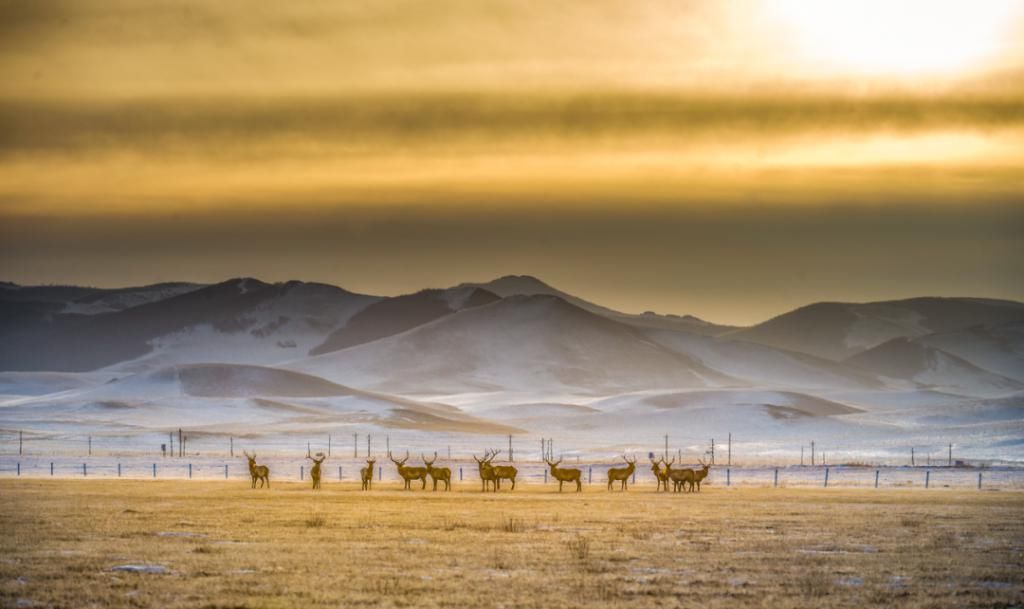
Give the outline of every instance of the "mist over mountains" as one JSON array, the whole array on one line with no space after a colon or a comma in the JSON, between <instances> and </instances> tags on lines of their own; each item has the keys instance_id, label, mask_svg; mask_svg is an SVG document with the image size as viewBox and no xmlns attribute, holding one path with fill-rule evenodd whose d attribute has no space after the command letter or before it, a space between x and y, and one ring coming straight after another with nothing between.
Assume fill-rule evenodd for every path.
<instances>
[{"instance_id":1,"label":"mist over mountains","mask_svg":"<svg viewBox=\"0 0 1024 609\"><path fill-rule=\"evenodd\" d=\"M552 426L576 438L580 445L611 447L610 432L626 429L634 437L673 427L698 435L718 427L759 436L766 447L809 433L872 443L881 449L908 434L962 438L980 447L1002 442L999 455L1021 450L1013 441L1024 436L1024 303L987 299L933 297L871 303L815 303L747 328L730 327L686 315L624 314L581 299L528 276L508 276L484 283L472 283L392 297L356 294L334 286L296 281L272 284L246 277L215 284L171 283L120 289L0 284L0 427L34 427L41 433L65 433L81 427L103 426L110 433L126 433L128 422L137 433L183 424L210 433L286 434L355 426L405 429L454 434L527 433Z\"/></svg>"}]
</instances>

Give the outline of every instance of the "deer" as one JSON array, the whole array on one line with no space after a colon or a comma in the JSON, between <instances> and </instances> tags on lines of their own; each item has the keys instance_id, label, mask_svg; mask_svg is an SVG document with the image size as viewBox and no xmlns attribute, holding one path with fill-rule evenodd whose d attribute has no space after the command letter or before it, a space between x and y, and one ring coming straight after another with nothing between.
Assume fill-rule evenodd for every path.
<instances>
[{"instance_id":1,"label":"deer","mask_svg":"<svg viewBox=\"0 0 1024 609\"><path fill-rule=\"evenodd\" d=\"M493 483L495 493L497 489L497 481L495 475L494 468L490 463L495 455L490 451L486 451L482 459L478 458L474 453L473 458L478 464L479 473L482 484L482 492L486 492L488 487L488 482Z\"/></svg>"},{"instance_id":2,"label":"deer","mask_svg":"<svg viewBox=\"0 0 1024 609\"><path fill-rule=\"evenodd\" d=\"M673 492L678 492L685 491L687 483L692 486L694 474L693 470L688 468L683 468L675 470L670 469L675 460L674 456L669 462L665 462L667 479L672 481L673 485Z\"/></svg>"},{"instance_id":3,"label":"deer","mask_svg":"<svg viewBox=\"0 0 1024 609\"><path fill-rule=\"evenodd\" d=\"M372 486L373 471L376 460L375 458L370 458L365 461L367 465L360 469L362 485L362 490L371 490Z\"/></svg>"},{"instance_id":4,"label":"deer","mask_svg":"<svg viewBox=\"0 0 1024 609\"><path fill-rule=\"evenodd\" d=\"M628 480L633 474L635 470L636 458L631 461L623 454L623 459L627 462L627 467L623 468L610 468L607 473L608 477L608 481L607 488L609 491L613 490L613 482L620 481L620 490L624 491L627 490Z\"/></svg>"},{"instance_id":5,"label":"deer","mask_svg":"<svg viewBox=\"0 0 1024 609\"><path fill-rule=\"evenodd\" d=\"M425 488L427 473L427 469L423 467L407 467L403 464L408 460L409 456L407 451L405 458L400 461L395 459L389 451L388 455L389 459L396 465L399 475L404 479L404 490L412 490L411 483L414 480L420 480L422 483L421 490Z\"/></svg>"},{"instance_id":6,"label":"deer","mask_svg":"<svg viewBox=\"0 0 1024 609\"><path fill-rule=\"evenodd\" d=\"M558 468L557 465L562 462L562 458L554 462L545 459L545 462L549 465L552 476L559 481L559 492L562 492L562 487L564 482L575 482L577 487L576 492L582 492L581 473L581 469L571 468Z\"/></svg>"},{"instance_id":7,"label":"deer","mask_svg":"<svg viewBox=\"0 0 1024 609\"><path fill-rule=\"evenodd\" d=\"M694 489L694 485L696 485L696 491L699 492L700 490L701 481L707 477L709 473L710 467L707 463L700 459L698 460L702 467L701 469L694 472L693 478L690 483L691 493Z\"/></svg>"},{"instance_id":8,"label":"deer","mask_svg":"<svg viewBox=\"0 0 1024 609\"><path fill-rule=\"evenodd\" d=\"M317 458L307 455L306 458L313 461L313 465L310 470L310 475L313 485L313 490L319 490L321 487L321 465L326 458L326 456L321 453L317 453Z\"/></svg>"},{"instance_id":9,"label":"deer","mask_svg":"<svg viewBox=\"0 0 1024 609\"><path fill-rule=\"evenodd\" d=\"M425 456L421 453L421 458L423 459L427 473L433 479L433 490L437 492L437 485L439 480L444 482L446 491L450 491L451 469L446 467L438 468L433 467L433 463L437 460L437 453L435 451L433 460L427 460Z\"/></svg>"},{"instance_id":10,"label":"deer","mask_svg":"<svg viewBox=\"0 0 1024 609\"><path fill-rule=\"evenodd\" d=\"M512 485L511 490L514 491L516 483L516 478L518 471L516 467L512 466L492 466L494 477L494 481L498 491L500 488L500 484L501 480L506 479L511 480ZM492 455L491 459L499 455L501 451L491 450Z\"/></svg>"},{"instance_id":11,"label":"deer","mask_svg":"<svg viewBox=\"0 0 1024 609\"><path fill-rule=\"evenodd\" d=\"M668 476L661 468L659 462L654 459L653 456L649 456L651 463L651 469L655 476L658 483L658 487L656 492L660 492L663 486L665 491L668 492Z\"/></svg>"},{"instance_id":12,"label":"deer","mask_svg":"<svg viewBox=\"0 0 1024 609\"><path fill-rule=\"evenodd\" d=\"M251 488L255 488L258 480L260 483L260 488L263 488L264 484L269 488L269 468L264 465L256 465L256 455L254 452L251 456L247 451L243 451L248 461L248 465L252 481Z\"/></svg>"}]
</instances>

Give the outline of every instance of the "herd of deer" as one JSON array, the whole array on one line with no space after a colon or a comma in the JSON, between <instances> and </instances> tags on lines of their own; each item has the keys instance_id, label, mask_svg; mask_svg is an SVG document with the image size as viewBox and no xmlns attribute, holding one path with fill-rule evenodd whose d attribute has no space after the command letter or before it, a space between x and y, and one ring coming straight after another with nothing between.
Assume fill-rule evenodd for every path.
<instances>
[{"instance_id":1,"label":"herd of deer","mask_svg":"<svg viewBox=\"0 0 1024 609\"><path fill-rule=\"evenodd\" d=\"M674 458L667 462L663 459L656 460L651 456L651 469L658 482L658 491L669 491L669 481L673 483L673 492L699 492L701 483L708 475L710 466L700 459L701 469L679 468L673 470ZM425 489L428 475L432 480L435 492L439 481L444 483L444 490L450 490L452 469L445 467L434 467L437 457L437 452L429 461L422 453L423 467L406 466L409 456L407 450L405 457L400 460L394 458L389 451L388 457L395 465L406 490L412 490L412 481L421 480L421 490ZM514 491L518 469L510 465L493 465L492 461L501 453L497 450L487 450L482 458L473 457L477 463L483 491L498 491L502 480L509 480ZM545 459L553 478L558 481L560 493L565 482L575 483L577 493L582 491L582 469L558 467L562 460L552 461ZM636 462L623 455L627 467L616 467L608 470L607 489L613 491L613 483L619 482L621 491L627 490L629 479L634 475ZM245 451L252 480L252 488L269 486L269 468L264 465L257 465L255 453L251 454ZM314 489L320 489L321 465L326 458L321 452L315 457L307 456L314 464L309 472ZM370 457L361 471L362 490L371 490L375 459Z\"/></svg>"}]
</instances>

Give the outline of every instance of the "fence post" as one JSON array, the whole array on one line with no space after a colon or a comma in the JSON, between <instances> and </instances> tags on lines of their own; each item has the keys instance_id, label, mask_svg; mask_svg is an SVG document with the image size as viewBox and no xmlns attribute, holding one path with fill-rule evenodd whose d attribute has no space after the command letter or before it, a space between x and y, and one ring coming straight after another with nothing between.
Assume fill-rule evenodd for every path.
<instances>
[{"instance_id":1,"label":"fence post","mask_svg":"<svg viewBox=\"0 0 1024 609\"><path fill-rule=\"evenodd\" d=\"M86 463L83 463L82 467L83 471L83 477L87 476L87 467Z\"/></svg>"},{"instance_id":2,"label":"fence post","mask_svg":"<svg viewBox=\"0 0 1024 609\"><path fill-rule=\"evenodd\" d=\"M929 488L930 478L930 471L926 471L925 482L925 489Z\"/></svg>"},{"instance_id":3,"label":"fence post","mask_svg":"<svg viewBox=\"0 0 1024 609\"><path fill-rule=\"evenodd\" d=\"M339 481L343 480L342 479L342 468L343 467L339 466Z\"/></svg>"},{"instance_id":4,"label":"fence post","mask_svg":"<svg viewBox=\"0 0 1024 609\"><path fill-rule=\"evenodd\" d=\"M826 488L828 487L829 475L829 468L827 467L825 468L824 487Z\"/></svg>"},{"instance_id":5,"label":"fence post","mask_svg":"<svg viewBox=\"0 0 1024 609\"><path fill-rule=\"evenodd\" d=\"M727 471L727 487L731 486L731 469L727 467L726 473Z\"/></svg>"},{"instance_id":6,"label":"fence post","mask_svg":"<svg viewBox=\"0 0 1024 609\"><path fill-rule=\"evenodd\" d=\"M300 480L301 482L304 478L304 466L300 465Z\"/></svg>"},{"instance_id":7,"label":"fence post","mask_svg":"<svg viewBox=\"0 0 1024 609\"><path fill-rule=\"evenodd\" d=\"M51 478L54 474L54 464L52 461L50 464L50 468Z\"/></svg>"},{"instance_id":8,"label":"fence post","mask_svg":"<svg viewBox=\"0 0 1024 609\"><path fill-rule=\"evenodd\" d=\"M544 484L547 484L548 480L548 470L545 469L544 472Z\"/></svg>"},{"instance_id":9,"label":"fence post","mask_svg":"<svg viewBox=\"0 0 1024 609\"><path fill-rule=\"evenodd\" d=\"M978 481L977 486L978 490L981 490L982 486L982 474L980 471L978 474Z\"/></svg>"},{"instance_id":10,"label":"fence post","mask_svg":"<svg viewBox=\"0 0 1024 609\"><path fill-rule=\"evenodd\" d=\"M122 464L118 463L117 468L118 473L118 477L121 477L121 465Z\"/></svg>"},{"instance_id":11,"label":"fence post","mask_svg":"<svg viewBox=\"0 0 1024 609\"><path fill-rule=\"evenodd\" d=\"M229 475L229 468L228 464L225 464L224 469L224 473L225 479L228 479Z\"/></svg>"},{"instance_id":12,"label":"fence post","mask_svg":"<svg viewBox=\"0 0 1024 609\"><path fill-rule=\"evenodd\" d=\"M588 484L592 483L592 466L590 467L588 467Z\"/></svg>"},{"instance_id":13,"label":"fence post","mask_svg":"<svg viewBox=\"0 0 1024 609\"><path fill-rule=\"evenodd\" d=\"M463 469L460 465L459 472L459 477L460 483L463 479Z\"/></svg>"},{"instance_id":14,"label":"fence post","mask_svg":"<svg viewBox=\"0 0 1024 609\"><path fill-rule=\"evenodd\" d=\"M635 485L636 483L636 471L634 468L634 471L632 475L632 481L631 483Z\"/></svg>"},{"instance_id":15,"label":"fence post","mask_svg":"<svg viewBox=\"0 0 1024 609\"><path fill-rule=\"evenodd\" d=\"M190 462L188 465L188 476L190 480L192 477L192 465Z\"/></svg>"},{"instance_id":16,"label":"fence post","mask_svg":"<svg viewBox=\"0 0 1024 609\"><path fill-rule=\"evenodd\" d=\"M157 472L157 468L156 463L153 463L152 472L153 470L153 478L156 478Z\"/></svg>"},{"instance_id":17,"label":"fence post","mask_svg":"<svg viewBox=\"0 0 1024 609\"><path fill-rule=\"evenodd\" d=\"M382 479L382 466L378 466L378 481L381 481Z\"/></svg>"},{"instance_id":18,"label":"fence post","mask_svg":"<svg viewBox=\"0 0 1024 609\"><path fill-rule=\"evenodd\" d=\"M17 465L17 476L20 476L20 462L18 462Z\"/></svg>"},{"instance_id":19,"label":"fence post","mask_svg":"<svg viewBox=\"0 0 1024 609\"><path fill-rule=\"evenodd\" d=\"M778 468L775 468L774 473L774 487L777 488L778 486Z\"/></svg>"}]
</instances>

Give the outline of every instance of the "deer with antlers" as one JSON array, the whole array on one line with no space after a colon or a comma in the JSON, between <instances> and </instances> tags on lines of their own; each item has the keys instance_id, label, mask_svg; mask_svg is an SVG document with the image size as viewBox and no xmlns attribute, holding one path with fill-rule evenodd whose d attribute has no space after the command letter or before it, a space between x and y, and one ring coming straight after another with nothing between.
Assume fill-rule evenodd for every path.
<instances>
[{"instance_id":1,"label":"deer with antlers","mask_svg":"<svg viewBox=\"0 0 1024 609\"><path fill-rule=\"evenodd\" d=\"M258 480L260 483L260 488L263 488L264 484L269 488L269 468L264 465L256 465L256 455L254 452L251 456L247 451L243 451L244 454L248 461L248 465L252 481L251 488L255 488Z\"/></svg>"},{"instance_id":2,"label":"deer with antlers","mask_svg":"<svg viewBox=\"0 0 1024 609\"><path fill-rule=\"evenodd\" d=\"M658 483L658 487L656 492L662 491L662 486L667 493L668 489L668 476L661 468L660 463L664 460L655 460L653 456L649 456L651 463L651 469Z\"/></svg>"},{"instance_id":3,"label":"deer with antlers","mask_svg":"<svg viewBox=\"0 0 1024 609\"><path fill-rule=\"evenodd\" d=\"M422 483L421 490L425 489L427 474L427 469L424 467L409 467L405 466L406 461L409 459L408 450L405 458L399 461L394 458L389 451L388 455L389 459L396 465L399 475L404 479L404 490L411 490L411 482L414 480L420 480Z\"/></svg>"},{"instance_id":4,"label":"deer with antlers","mask_svg":"<svg viewBox=\"0 0 1024 609\"><path fill-rule=\"evenodd\" d=\"M666 469L666 476L673 484L673 492L678 492L685 491L687 483L692 486L694 474L693 470L688 468L672 469L671 466L675 461L674 457L668 462L664 462Z\"/></svg>"},{"instance_id":5,"label":"deer with antlers","mask_svg":"<svg viewBox=\"0 0 1024 609\"><path fill-rule=\"evenodd\" d=\"M607 488L610 492L613 488L613 482L620 481L620 490L624 491L627 490L628 480L633 474L635 470L636 458L631 461L624 454L622 458L626 461L627 466L623 468L610 468L607 473L608 478Z\"/></svg>"},{"instance_id":6,"label":"deer with antlers","mask_svg":"<svg viewBox=\"0 0 1024 609\"><path fill-rule=\"evenodd\" d=\"M443 481L445 485L445 490L450 492L451 469L446 467L437 468L433 467L433 463L437 461L437 453L435 451L433 460L427 460L425 456L421 454L421 458L423 459L427 473L433 479L433 491L437 490L438 481Z\"/></svg>"},{"instance_id":7,"label":"deer with antlers","mask_svg":"<svg viewBox=\"0 0 1024 609\"><path fill-rule=\"evenodd\" d=\"M696 491L700 492L701 481L707 477L709 473L710 467L706 462L701 459L698 460L702 467L701 469L694 472L693 478L690 484L691 493L694 489L694 484L696 487Z\"/></svg>"},{"instance_id":8,"label":"deer with antlers","mask_svg":"<svg viewBox=\"0 0 1024 609\"><path fill-rule=\"evenodd\" d=\"M308 455L306 458L313 461L313 465L310 470L310 475L313 485L313 490L319 490L321 487L321 465L326 458L326 456L321 453L317 453L316 458Z\"/></svg>"},{"instance_id":9,"label":"deer with antlers","mask_svg":"<svg viewBox=\"0 0 1024 609\"><path fill-rule=\"evenodd\" d=\"M562 462L562 458L554 462L544 459L549 466L552 476L559 481L559 492L562 492L562 487L564 482L575 482L577 487L576 492L582 492L581 474L581 470L576 468L558 468L557 465Z\"/></svg>"},{"instance_id":10,"label":"deer with antlers","mask_svg":"<svg viewBox=\"0 0 1024 609\"><path fill-rule=\"evenodd\" d=\"M516 467L510 465L508 466L500 466L491 465L494 473L494 481L497 488L496 490L500 490L500 484L503 479L511 480L512 485L511 490L514 491L516 483L516 478L518 471ZM500 454L501 450L492 450L492 459Z\"/></svg>"},{"instance_id":11,"label":"deer with antlers","mask_svg":"<svg viewBox=\"0 0 1024 609\"><path fill-rule=\"evenodd\" d=\"M362 490L371 490L372 486L373 471L376 459L371 457L365 461L367 465L360 469L362 485Z\"/></svg>"},{"instance_id":12,"label":"deer with antlers","mask_svg":"<svg viewBox=\"0 0 1024 609\"><path fill-rule=\"evenodd\" d=\"M482 484L482 492L488 491L488 483L493 484L495 493L497 490L497 481L495 477L494 467L490 461L497 455L488 449L485 453L482 459L477 458L475 454L472 456L477 463Z\"/></svg>"}]
</instances>

